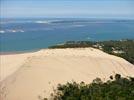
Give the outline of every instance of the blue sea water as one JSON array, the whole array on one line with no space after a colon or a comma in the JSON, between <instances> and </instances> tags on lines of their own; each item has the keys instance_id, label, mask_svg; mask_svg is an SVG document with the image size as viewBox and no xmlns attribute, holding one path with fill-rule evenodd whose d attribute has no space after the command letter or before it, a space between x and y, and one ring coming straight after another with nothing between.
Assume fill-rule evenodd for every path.
<instances>
[{"instance_id":1,"label":"blue sea water","mask_svg":"<svg viewBox=\"0 0 134 100\"><path fill-rule=\"evenodd\" d=\"M65 42L65 41L76 40L84 40L95 41L110 40L129 39L134 39L134 20L120 20L100 19L77 19L57 18L49 19L46 18L42 19L1 19L0 28L0 52L8 52L25 51L36 50L44 48L46 48L49 46Z\"/></svg>"}]
</instances>

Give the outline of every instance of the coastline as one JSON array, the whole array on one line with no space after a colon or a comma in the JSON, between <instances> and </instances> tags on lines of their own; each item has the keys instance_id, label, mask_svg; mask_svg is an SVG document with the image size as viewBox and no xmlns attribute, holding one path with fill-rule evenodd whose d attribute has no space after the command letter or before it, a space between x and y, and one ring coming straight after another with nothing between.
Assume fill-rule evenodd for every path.
<instances>
[{"instance_id":1,"label":"coastline","mask_svg":"<svg viewBox=\"0 0 134 100\"><path fill-rule=\"evenodd\" d=\"M11 51L7 52L9 51L4 52L0 51L0 55L6 55L17 54L30 53L36 52L41 50L43 49L35 49L33 50L29 50L17 51ZM46 49L48 48L43 48Z\"/></svg>"}]
</instances>

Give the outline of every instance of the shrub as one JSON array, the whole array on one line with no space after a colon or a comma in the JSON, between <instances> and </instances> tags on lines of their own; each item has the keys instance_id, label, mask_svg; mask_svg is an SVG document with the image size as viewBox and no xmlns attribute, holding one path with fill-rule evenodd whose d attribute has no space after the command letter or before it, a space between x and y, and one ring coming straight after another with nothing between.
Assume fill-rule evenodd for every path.
<instances>
[{"instance_id":1,"label":"shrub","mask_svg":"<svg viewBox=\"0 0 134 100\"><path fill-rule=\"evenodd\" d=\"M78 83L74 82L70 83L67 83L63 85L58 85L57 89L54 95L52 95L53 100L134 100L134 78L131 77L127 78L122 78L120 74L116 74L115 76L115 80L109 80L106 82L102 82L100 78L96 78L91 84L85 84L84 82Z\"/></svg>"}]
</instances>

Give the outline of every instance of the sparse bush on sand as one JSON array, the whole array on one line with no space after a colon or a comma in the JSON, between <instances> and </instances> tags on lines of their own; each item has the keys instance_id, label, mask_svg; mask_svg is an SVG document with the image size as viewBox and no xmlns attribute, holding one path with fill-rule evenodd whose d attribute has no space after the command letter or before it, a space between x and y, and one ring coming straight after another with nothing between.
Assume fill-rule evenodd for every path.
<instances>
[{"instance_id":1,"label":"sparse bush on sand","mask_svg":"<svg viewBox=\"0 0 134 100\"><path fill-rule=\"evenodd\" d=\"M109 80L106 82L102 82L100 78L96 78L91 84L85 84L84 82L78 83L74 82L70 83L69 82L63 85L59 84L56 91L50 96L51 100L134 100L134 78L130 77L126 78L121 77L121 75L120 74L116 74L113 78L113 76L110 76L110 80ZM50 99L44 98L44 100L48 100Z\"/></svg>"}]
</instances>

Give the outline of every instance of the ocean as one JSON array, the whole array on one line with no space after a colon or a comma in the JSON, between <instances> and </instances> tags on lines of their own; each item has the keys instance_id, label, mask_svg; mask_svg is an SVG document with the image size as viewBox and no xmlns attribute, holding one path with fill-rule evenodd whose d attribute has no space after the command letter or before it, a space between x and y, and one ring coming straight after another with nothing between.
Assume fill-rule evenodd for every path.
<instances>
[{"instance_id":1,"label":"ocean","mask_svg":"<svg viewBox=\"0 0 134 100\"><path fill-rule=\"evenodd\" d=\"M49 46L66 42L67 41L71 41L73 40L78 41L82 40L95 41L116 40L125 39L134 39L134 20L125 20L105 19L86 19L78 18L80 19L74 18L41 18L39 19L1 19L0 24L0 52L10 52L29 51L38 50L43 48L47 48Z\"/></svg>"}]
</instances>

